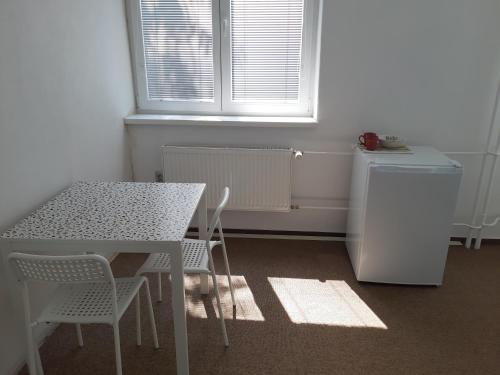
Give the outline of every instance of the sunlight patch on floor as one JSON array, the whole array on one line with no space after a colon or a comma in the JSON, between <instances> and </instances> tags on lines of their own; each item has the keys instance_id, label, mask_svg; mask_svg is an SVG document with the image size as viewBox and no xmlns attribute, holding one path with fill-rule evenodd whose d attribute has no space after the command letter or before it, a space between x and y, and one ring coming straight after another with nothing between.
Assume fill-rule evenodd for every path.
<instances>
[{"instance_id":1,"label":"sunlight patch on floor","mask_svg":"<svg viewBox=\"0 0 500 375\"><path fill-rule=\"evenodd\" d=\"M260 321L265 321L260 309L256 303L252 292L244 276L232 275L231 278L234 290L236 303L236 315L233 314L233 310L229 286L227 277L224 275L217 275L217 279L221 298L224 316L226 320L237 320ZM219 317L216 299L213 295L212 302L217 318Z\"/></svg>"},{"instance_id":2,"label":"sunlight patch on floor","mask_svg":"<svg viewBox=\"0 0 500 375\"><path fill-rule=\"evenodd\" d=\"M197 318L207 318L207 314L204 303L197 292L199 289L199 276L185 276L184 280L186 293L185 296L185 301L187 312L190 316Z\"/></svg>"},{"instance_id":3,"label":"sunlight patch on floor","mask_svg":"<svg viewBox=\"0 0 500 375\"><path fill-rule=\"evenodd\" d=\"M299 324L314 324L349 327L361 327L387 329L387 327L377 316L350 287L344 280L330 280L322 281L315 279L277 278L269 277L268 280L292 322Z\"/></svg>"},{"instance_id":4,"label":"sunlight patch on floor","mask_svg":"<svg viewBox=\"0 0 500 375\"><path fill-rule=\"evenodd\" d=\"M230 291L228 281L226 275L217 275L218 286L225 320L265 321L261 311L256 302L253 294L244 276L234 275L231 276L232 282L234 289L236 304L236 310L234 313L233 309ZM213 294L211 276L209 280L210 290L210 301L212 312L207 314L204 301L199 295L199 278L196 276L185 277L186 299L186 305L188 314L193 317L200 318L207 318L208 315L215 315L218 319L219 315L215 294Z\"/></svg>"}]
</instances>

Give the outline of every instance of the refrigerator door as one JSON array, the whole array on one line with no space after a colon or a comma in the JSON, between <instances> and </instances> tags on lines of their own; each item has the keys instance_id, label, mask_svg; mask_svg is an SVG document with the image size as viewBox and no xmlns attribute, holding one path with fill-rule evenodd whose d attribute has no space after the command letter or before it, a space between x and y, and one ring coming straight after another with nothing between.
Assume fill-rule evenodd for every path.
<instances>
[{"instance_id":1,"label":"refrigerator door","mask_svg":"<svg viewBox=\"0 0 500 375\"><path fill-rule=\"evenodd\" d=\"M368 167L364 216L364 227L358 256L357 279L362 281L390 283L440 285L442 282L454 212L463 168L451 166L383 165L369 164Z\"/></svg>"}]
</instances>

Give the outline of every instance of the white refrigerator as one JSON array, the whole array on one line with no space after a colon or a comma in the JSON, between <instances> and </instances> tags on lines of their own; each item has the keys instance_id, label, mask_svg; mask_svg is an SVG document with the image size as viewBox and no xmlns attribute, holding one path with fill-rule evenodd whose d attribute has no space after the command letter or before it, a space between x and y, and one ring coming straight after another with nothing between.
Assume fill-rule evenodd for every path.
<instances>
[{"instance_id":1,"label":"white refrigerator","mask_svg":"<svg viewBox=\"0 0 500 375\"><path fill-rule=\"evenodd\" d=\"M412 146L411 154L367 153L357 149L354 156L348 217L346 242L349 255L356 277L360 281L387 283L425 285L442 285L443 278L453 220L462 173L462 166L431 147L420 147Z\"/></svg>"}]
</instances>

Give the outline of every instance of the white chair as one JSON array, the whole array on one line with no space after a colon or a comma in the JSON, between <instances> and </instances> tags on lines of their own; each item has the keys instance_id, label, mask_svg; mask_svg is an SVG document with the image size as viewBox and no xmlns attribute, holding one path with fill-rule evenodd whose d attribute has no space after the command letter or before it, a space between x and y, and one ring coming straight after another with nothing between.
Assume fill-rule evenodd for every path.
<instances>
[{"instance_id":1,"label":"white chair","mask_svg":"<svg viewBox=\"0 0 500 375\"><path fill-rule=\"evenodd\" d=\"M228 347L229 343L227 335L217 282L214 264L212 256L212 250L216 245L221 245L233 306L236 306L226 249L220 218L221 213L227 204L230 192L228 187L225 187L221 200L212 217L209 227L208 236L206 240L184 239L182 243L183 258L184 264L184 273L189 274L211 274L216 298L218 306L219 315L225 346ZM141 275L147 273L158 273L158 285L159 301L161 301L161 273L170 273L170 255L165 253L156 253L150 255L135 275ZM219 229L220 241L210 241L213 235L215 228Z\"/></svg>"},{"instance_id":2,"label":"white chair","mask_svg":"<svg viewBox=\"0 0 500 375\"><path fill-rule=\"evenodd\" d=\"M28 365L30 374L43 375L43 371L37 346L34 340L32 329L38 323L75 323L79 345L83 346L80 324L95 323L105 323L113 326L116 364L116 374L121 375L122 371L119 331L119 321L122 316L135 297L136 303L136 311L137 345L141 345L140 322L140 287L145 284L148 303L149 315L155 348L159 347L148 281L145 277L114 278L108 260L98 255L52 256L11 253L8 258L22 287L25 324L28 352ZM54 283L58 285L54 293L38 318L32 319L30 310L29 285L31 281Z\"/></svg>"}]
</instances>

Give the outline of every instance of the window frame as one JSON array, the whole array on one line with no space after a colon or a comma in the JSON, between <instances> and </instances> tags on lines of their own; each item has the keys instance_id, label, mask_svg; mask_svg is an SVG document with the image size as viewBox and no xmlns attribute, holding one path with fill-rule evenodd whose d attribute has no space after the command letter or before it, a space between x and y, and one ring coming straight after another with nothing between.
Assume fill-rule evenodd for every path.
<instances>
[{"instance_id":1,"label":"window frame","mask_svg":"<svg viewBox=\"0 0 500 375\"><path fill-rule=\"evenodd\" d=\"M212 25L213 47L214 85L214 102L154 100L148 99L148 95L140 5L140 0L127 0L127 11L133 75L137 113L144 114L233 116L273 116L314 117L318 86L319 50L318 39L321 27L320 13L322 0L304 0L302 47L299 104L235 103L231 101L232 91L231 63L230 6L230 0L212 0Z\"/></svg>"}]
</instances>

